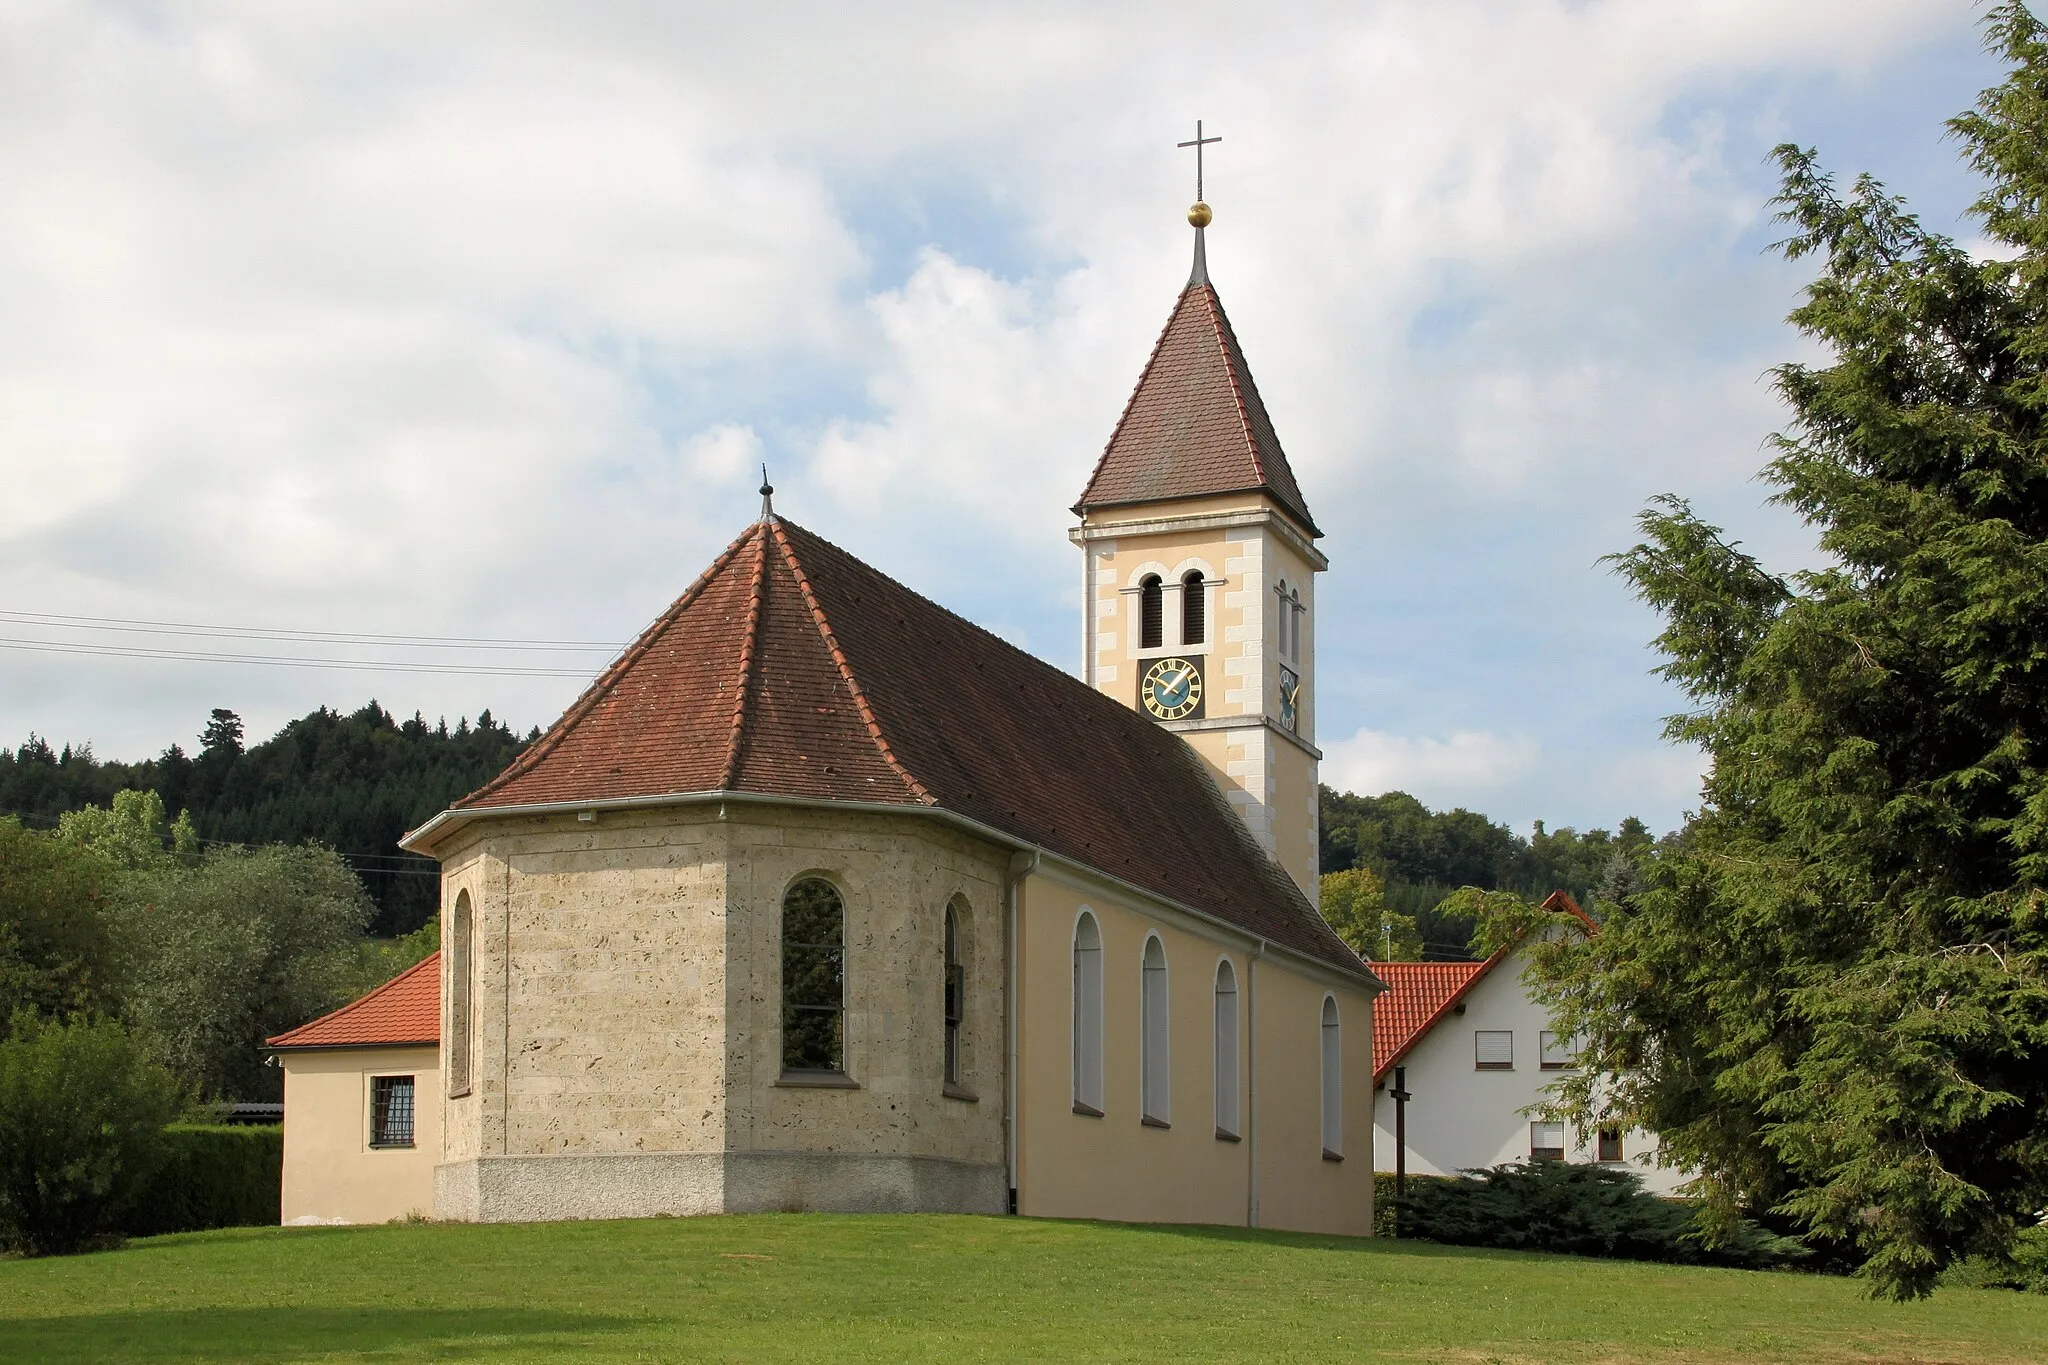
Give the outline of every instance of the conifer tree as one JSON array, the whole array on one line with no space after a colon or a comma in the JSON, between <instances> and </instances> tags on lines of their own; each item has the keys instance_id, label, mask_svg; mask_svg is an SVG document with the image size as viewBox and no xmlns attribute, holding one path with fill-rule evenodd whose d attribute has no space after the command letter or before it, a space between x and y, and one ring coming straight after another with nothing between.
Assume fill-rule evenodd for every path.
<instances>
[{"instance_id":1,"label":"conifer tree","mask_svg":"<svg viewBox=\"0 0 2048 1365\"><path fill-rule=\"evenodd\" d=\"M1843 191L1808 149L1781 147L1783 252L1822 267L1790 320L1826 349L1828 364L1780 366L1774 382L1792 417L1763 476L1816 533L1827 567L1775 575L1672 497L1642 514L1643 542L1617 558L1619 570L1664 617L1662 669L1699 707L1669 722L1671 737L1701 745L1710 761L1701 810L1597 938L1545 946L1536 975L1586 1049L1565 1099L1585 1120L1600 1112L1661 1131L1666 1154L1694 1169L1724 1226L1742 1209L1772 1210L1859 1257L1878 1294L1923 1295L1943 1265L1972 1252L1999 1255L2048 1202L2048 36L2021 3L1988 11L1989 46L2010 65L2006 80L1948 126L1989 186L1973 208L1995 248L1985 260L1923 225L1868 175Z\"/></svg>"}]
</instances>

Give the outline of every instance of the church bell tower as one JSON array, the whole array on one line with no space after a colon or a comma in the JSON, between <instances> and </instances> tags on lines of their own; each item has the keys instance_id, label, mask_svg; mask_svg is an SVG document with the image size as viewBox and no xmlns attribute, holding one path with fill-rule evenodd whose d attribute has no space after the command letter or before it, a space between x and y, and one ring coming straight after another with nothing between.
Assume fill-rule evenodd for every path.
<instances>
[{"instance_id":1,"label":"church bell tower","mask_svg":"<svg viewBox=\"0 0 2048 1365\"><path fill-rule=\"evenodd\" d=\"M1195 231L1193 271L1075 508L1081 523L1068 533L1083 552L1083 680L1179 734L1202 756L1233 808L1314 903L1318 886L1318 763L1315 741L1315 575L1328 565L1314 543L1320 537L1208 274L1204 236L1213 212L1199 197L1187 215Z\"/></svg>"}]
</instances>

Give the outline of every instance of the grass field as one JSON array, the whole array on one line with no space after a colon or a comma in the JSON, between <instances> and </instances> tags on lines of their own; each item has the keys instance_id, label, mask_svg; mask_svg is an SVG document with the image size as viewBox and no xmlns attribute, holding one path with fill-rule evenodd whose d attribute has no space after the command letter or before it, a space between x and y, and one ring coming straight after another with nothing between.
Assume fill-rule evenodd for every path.
<instances>
[{"instance_id":1,"label":"grass field","mask_svg":"<svg viewBox=\"0 0 2048 1365\"><path fill-rule=\"evenodd\" d=\"M2048 1360L2048 1297L1956 1289L1904 1307L1868 1302L1849 1280L1694 1269L1243 1231L960 1217L769 1216L574 1224L229 1230L145 1240L116 1251L69 1259L0 1261L0 1358L9 1361L519 1361L1108 1359L1522 1362L2011 1362Z\"/></svg>"}]
</instances>

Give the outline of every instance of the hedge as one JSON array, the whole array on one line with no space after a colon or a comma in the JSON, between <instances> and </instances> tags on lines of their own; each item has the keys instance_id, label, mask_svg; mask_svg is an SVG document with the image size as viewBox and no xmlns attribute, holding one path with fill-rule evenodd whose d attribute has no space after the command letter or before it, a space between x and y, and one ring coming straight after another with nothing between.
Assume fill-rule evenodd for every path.
<instances>
[{"instance_id":1,"label":"hedge","mask_svg":"<svg viewBox=\"0 0 2048 1365\"><path fill-rule=\"evenodd\" d=\"M1393 1172L1378 1171L1374 1178L1374 1235L1389 1237L1398 1236L1395 1215L1395 1176ZM1462 1177L1410 1174L1405 1177L1408 1191L1411 1197L1426 1185L1456 1180Z\"/></svg>"},{"instance_id":2,"label":"hedge","mask_svg":"<svg viewBox=\"0 0 2048 1365\"><path fill-rule=\"evenodd\" d=\"M127 1234L141 1236L233 1226L275 1225L280 1221L283 1127L174 1124L164 1130L162 1163L124 1221Z\"/></svg>"}]
</instances>

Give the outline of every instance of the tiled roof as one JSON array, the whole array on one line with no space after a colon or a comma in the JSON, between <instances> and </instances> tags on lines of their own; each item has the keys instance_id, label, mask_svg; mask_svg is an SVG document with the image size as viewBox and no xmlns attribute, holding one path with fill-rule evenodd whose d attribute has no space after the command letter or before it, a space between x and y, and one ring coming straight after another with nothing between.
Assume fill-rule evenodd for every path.
<instances>
[{"instance_id":1,"label":"tiled roof","mask_svg":"<svg viewBox=\"0 0 2048 1365\"><path fill-rule=\"evenodd\" d=\"M1361 976L1367 971L1234 813L1190 745L1130 709L906 588L846 552L786 520L767 518L748 529L543 736L492 782L456 804L456 811L725 791L942 808Z\"/></svg>"},{"instance_id":2,"label":"tiled roof","mask_svg":"<svg viewBox=\"0 0 2048 1365\"><path fill-rule=\"evenodd\" d=\"M440 955L437 951L387 982L347 1005L297 1028L268 1039L266 1046L280 1049L420 1045L437 1045L440 1037Z\"/></svg>"},{"instance_id":3,"label":"tiled roof","mask_svg":"<svg viewBox=\"0 0 2048 1365\"><path fill-rule=\"evenodd\" d=\"M1484 962L1433 963L1375 962L1370 966L1388 988L1373 1000L1374 1079L1376 1084L1482 979L1514 950L1518 943L1502 949ZM1599 926L1566 891L1556 891L1541 904L1543 910L1572 916L1588 935L1597 933Z\"/></svg>"},{"instance_id":4,"label":"tiled roof","mask_svg":"<svg viewBox=\"0 0 2048 1365\"><path fill-rule=\"evenodd\" d=\"M1312 534L1318 533L1216 291L1203 273L1184 290L1166 324L1088 484L1073 510L1258 490L1267 492Z\"/></svg>"},{"instance_id":5,"label":"tiled roof","mask_svg":"<svg viewBox=\"0 0 2048 1365\"><path fill-rule=\"evenodd\" d=\"M1501 959L1497 956L1484 962L1430 963L1402 962L1373 962L1372 969L1388 987L1373 1002L1374 1083L1378 1083L1393 1064L1401 1058Z\"/></svg>"}]
</instances>

